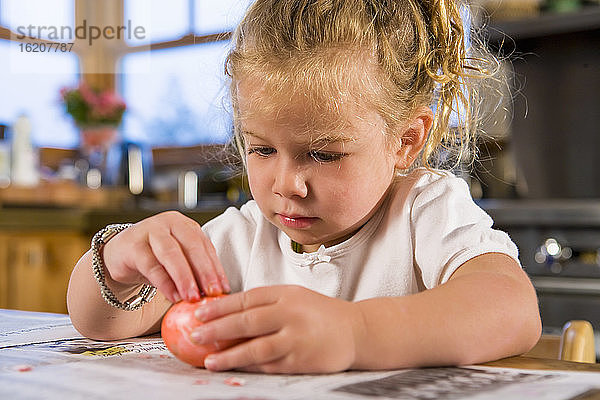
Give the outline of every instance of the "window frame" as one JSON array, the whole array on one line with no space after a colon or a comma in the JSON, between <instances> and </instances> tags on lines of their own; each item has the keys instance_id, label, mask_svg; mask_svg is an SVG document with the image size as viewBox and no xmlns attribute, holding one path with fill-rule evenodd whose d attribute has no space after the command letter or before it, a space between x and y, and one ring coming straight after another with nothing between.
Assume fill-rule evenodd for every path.
<instances>
[{"instance_id":1,"label":"window frame","mask_svg":"<svg viewBox=\"0 0 600 400\"><path fill-rule=\"evenodd\" d=\"M187 28L188 32L180 36L170 40L158 41L147 44L135 45L130 45L123 40L121 51L116 51L113 55L112 66L114 67L111 76L105 78L104 87L112 88L122 94L124 85L123 82L127 78L126 74L119 74L119 65L122 65L123 58L129 55L140 53L159 51L178 48L196 46L201 46L207 44L230 40L233 33L232 31L225 31L203 35L198 35L194 32L195 28L195 0L188 0L188 10L189 16ZM113 15L114 23L123 24L125 21L125 0L118 0L122 6L120 15ZM198 162L186 152L181 152L182 161L193 164ZM185 148L189 146L176 145L175 147L181 148ZM153 145L150 146L164 147L164 144ZM200 144L195 144L191 147L198 146L208 146ZM114 77L120 77L115 82Z\"/></svg>"},{"instance_id":2,"label":"window frame","mask_svg":"<svg viewBox=\"0 0 600 400\"><path fill-rule=\"evenodd\" d=\"M150 51L186 46L194 46L214 42L229 40L232 34L231 30L204 35L197 35L194 31L195 5L193 0L188 0L189 19L188 24L188 33L174 39L166 41L159 41L148 44L138 45L129 45L121 38L115 46L103 46L99 44L88 51L79 38L74 41L73 53L79 57L80 77L90 85L99 89L118 90L117 83L115 78L120 59L126 55L139 52ZM124 24L125 14L125 0L114 0L110 2L100 2L84 0L73 0L75 9L75 26L78 26L81 21L86 20L90 24L118 26ZM31 43L60 44L60 42L50 40L27 37L20 39L8 28L2 25L0 20L0 40L15 42ZM102 65L101 72L97 72L96 65Z\"/></svg>"},{"instance_id":3,"label":"window frame","mask_svg":"<svg viewBox=\"0 0 600 400\"><path fill-rule=\"evenodd\" d=\"M24 36L16 33L6 26L2 24L2 17L0 14L0 42L4 41L10 44L13 43L21 43L25 44L29 43L34 44L44 44L50 47L54 46L58 47L66 42L55 41L53 40L27 36L21 39L19 36ZM57 55L67 57L74 56L77 64L77 69L73 75L75 81L81 80L82 75L81 70L82 62L81 58L74 45L72 49L67 53L58 52ZM76 22L76 4L74 4L74 18L73 22ZM65 150L72 151L68 144ZM51 144L49 148L54 148L55 144ZM80 0L72 0L75 3ZM0 0L0 7L1 4L3 0Z\"/></svg>"}]
</instances>

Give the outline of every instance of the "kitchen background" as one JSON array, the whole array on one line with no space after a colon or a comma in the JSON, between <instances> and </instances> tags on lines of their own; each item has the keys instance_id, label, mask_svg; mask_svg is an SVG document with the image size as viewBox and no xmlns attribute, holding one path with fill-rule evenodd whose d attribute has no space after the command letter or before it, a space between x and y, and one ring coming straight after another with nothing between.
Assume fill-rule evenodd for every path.
<instances>
[{"instance_id":1,"label":"kitchen background","mask_svg":"<svg viewBox=\"0 0 600 400\"><path fill-rule=\"evenodd\" d=\"M103 0L0 0L0 307L66 313L65 292L71 267L87 249L92 235L108 223L134 221L163 210L178 209L202 223L231 205L241 205L249 196L243 177L237 174L239 164L226 147L232 128L222 70L231 32L252 0ZM472 0L471 9L490 47L500 54L511 85L498 108L510 110L509 116L486 125L488 138L479 145L480 162L456 171L469 182L473 195L495 219L496 227L508 231L519 246L521 261L537 288L545 331L556 331L569 319L588 319L600 333L600 158L596 154L600 148L600 0ZM94 27L112 27L96 37Z\"/></svg>"}]
</instances>

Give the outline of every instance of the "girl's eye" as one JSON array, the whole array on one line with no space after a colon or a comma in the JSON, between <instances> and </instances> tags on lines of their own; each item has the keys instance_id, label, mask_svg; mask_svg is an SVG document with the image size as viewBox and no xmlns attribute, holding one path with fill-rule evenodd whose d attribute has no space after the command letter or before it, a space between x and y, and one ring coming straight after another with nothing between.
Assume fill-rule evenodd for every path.
<instances>
[{"instance_id":1,"label":"girl's eye","mask_svg":"<svg viewBox=\"0 0 600 400\"><path fill-rule=\"evenodd\" d=\"M335 153L325 152L313 150L309 152L310 156L311 157L316 161L320 163L324 163L333 162L338 160L345 156L345 154L343 153Z\"/></svg>"},{"instance_id":2,"label":"girl's eye","mask_svg":"<svg viewBox=\"0 0 600 400\"><path fill-rule=\"evenodd\" d=\"M254 153L261 157L266 157L274 153L275 153L275 149L270 147L252 147L248 149L247 154L249 155Z\"/></svg>"}]
</instances>

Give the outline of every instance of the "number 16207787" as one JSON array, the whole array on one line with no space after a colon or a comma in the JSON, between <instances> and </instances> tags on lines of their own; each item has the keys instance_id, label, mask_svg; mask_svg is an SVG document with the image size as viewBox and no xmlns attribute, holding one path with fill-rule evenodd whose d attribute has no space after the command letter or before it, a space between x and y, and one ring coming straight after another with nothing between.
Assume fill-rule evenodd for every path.
<instances>
[{"instance_id":1,"label":"number 16207787","mask_svg":"<svg viewBox=\"0 0 600 400\"><path fill-rule=\"evenodd\" d=\"M56 53L60 52L63 53L67 52L71 52L73 47L74 43L52 43L34 42L32 43L19 43L19 48L21 52L32 53L49 53L51 52Z\"/></svg>"}]
</instances>

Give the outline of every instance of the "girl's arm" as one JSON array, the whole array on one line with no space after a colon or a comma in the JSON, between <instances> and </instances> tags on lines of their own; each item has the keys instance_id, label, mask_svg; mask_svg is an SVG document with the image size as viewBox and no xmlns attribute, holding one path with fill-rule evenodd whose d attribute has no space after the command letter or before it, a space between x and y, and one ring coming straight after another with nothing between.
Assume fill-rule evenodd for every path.
<instances>
[{"instance_id":1,"label":"girl's arm","mask_svg":"<svg viewBox=\"0 0 600 400\"><path fill-rule=\"evenodd\" d=\"M442 365L464 365L488 361L524 353L533 347L539 338L541 329L536 293L526 274L512 258L500 253L489 253L474 258L465 263L455 272L447 283L412 296L370 299L356 303L361 320L357 321L355 333L356 353L353 369L374 369Z\"/></svg>"},{"instance_id":2,"label":"girl's arm","mask_svg":"<svg viewBox=\"0 0 600 400\"><path fill-rule=\"evenodd\" d=\"M197 318L206 322L192 333L192 339L199 343L211 343L221 340L251 338L245 342L208 356L204 365L211 370L239 369L272 373L300 373L333 372L349 369L387 369L411 367L471 364L520 354L530 349L538 340L540 333L540 320L535 292L527 276L513 259L503 254L489 253L472 259L461 266L447 283L415 295L400 297L375 298L358 302L349 302L325 296L299 286L275 286L258 288L234 294L206 304L196 311Z\"/></svg>"},{"instance_id":3,"label":"girl's arm","mask_svg":"<svg viewBox=\"0 0 600 400\"><path fill-rule=\"evenodd\" d=\"M67 303L70 316L74 326L79 332L88 337L103 340L121 339L157 332L160 328L160 321L170 304L182 300L199 300L201 291L211 296L230 291L229 283L212 244L198 223L178 212L170 211L149 217L118 233L105 244L101 250L105 268L106 283L121 302L136 294L142 284L149 284L157 287L157 296L137 311L123 311L107 304L101 296L99 286L94 277L92 266L92 254L89 250L77 263L72 273L67 294Z\"/></svg>"},{"instance_id":4,"label":"girl's arm","mask_svg":"<svg viewBox=\"0 0 600 400\"><path fill-rule=\"evenodd\" d=\"M67 306L74 327L83 335L89 338L100 340L114 340L151 334L159 331L162 317L172 303L167 300L159 291L153 300L146 304L140 309L136 311L124 311L111 306L102 298L99 286L93 275L91 263L91 251L88 251L77 263L71 275L67 296ZM124 301L139 291L140 284L124 284L114 281L106 274L106 283L120 300Z\"/></svg>"}]
</instances>

